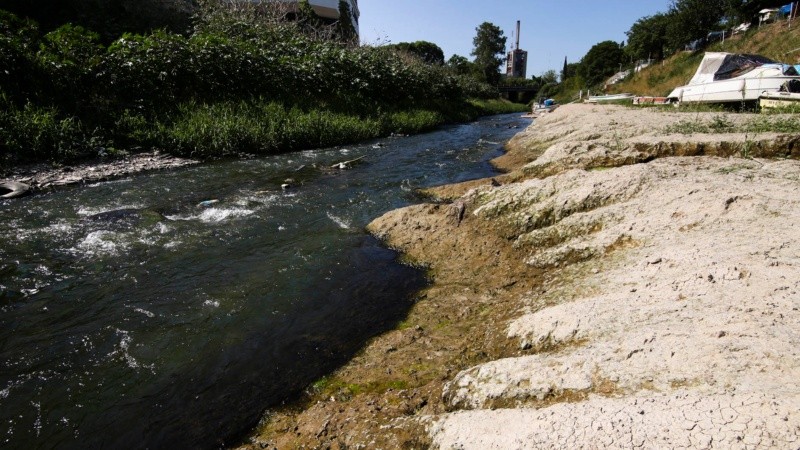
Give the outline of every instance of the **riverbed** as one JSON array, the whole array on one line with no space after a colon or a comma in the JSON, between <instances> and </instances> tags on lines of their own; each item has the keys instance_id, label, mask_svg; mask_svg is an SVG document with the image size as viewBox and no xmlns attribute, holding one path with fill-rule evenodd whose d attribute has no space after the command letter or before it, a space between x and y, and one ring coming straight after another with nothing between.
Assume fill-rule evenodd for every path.
<instances>
[{"instance_id":1,"label":"riverbed","mask_svg":"<svg viewBox=\"0 0 800 450\"><path fill-rule=\"evenodd\" d=\"M13 448L216 447L236 439L255 425L264 409L290 399L304 387L351 357L370 337L395 326L415 300L414 293L425 284L424 271L398 263L396 255L365 233L364 226L384 212L419 201L415 189L489 176L494 170L488 161L502 154L502 143L531 122L512 114L448 127L424 135L388 138L347 147L312 150L279 156L205 164L172 171L144 174L93 184L67 187L0 204L0 383L0 442Z\"/></svg>"}]
</instances>

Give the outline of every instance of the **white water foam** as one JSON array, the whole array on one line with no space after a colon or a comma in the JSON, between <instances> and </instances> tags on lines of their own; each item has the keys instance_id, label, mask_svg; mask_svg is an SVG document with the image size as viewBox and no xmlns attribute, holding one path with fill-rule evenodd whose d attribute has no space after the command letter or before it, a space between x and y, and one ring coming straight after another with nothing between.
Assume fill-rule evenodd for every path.
<instances>
[{"instance_id":1,"label":"white water foam","mask_svg":"<svg viewBox=\"0 0 800 450\"><path fill-rule=\"evenodd\" d=\"M251 209L239 208L216 208L212 207L204 210L199 214L194 215L182 216L178 215L166 216L167 219L175 221L185 221L198 220L205 223L219 223L234 218L241 218L251 215L255 212Z\"/></svg>"},{"instance_id":2,"label":"white water foam","mask_svg":"<svg viewBox=\"0 0 800 450\"><path fill-rule=\"evenodd\" d=\"M149 318L154 318L156 315L154 313L144 309L140 308L134 308L133 310L138 313L140 313L148 317Z\"/></svg>"},{"instance_id":3,"label":"white water foam","mask_svg":"<svg viewBox=\"0 0 800 450\"><path fill-rule=\"evenodd\" d=\"M108 357L121 356L128 366L133 369L144 368L153 370L154 365L141 365L129 352L133 340L128 331L119 329L115 329L116 333L120 337L120 341L116 349L109 354Z\"/></svg>"},{"instance_id":4,"label":"white water foam","mask_svg":"<svg viewBox=\"0 0 800 450\"><path fill-rule=\"evenodd\" d=\"M132 204L128 205L109 205L97 207L80 207L77 212L78 215L83 216L89 216L106 213L108 212L121 210L134 209L138 210L144 208L144 206L137 204Z\"/></svg>"},{"instance_id":5,"label":"white water foam","mask_svg":"<svg viewBox=\"0 0 800 450\"><path fill-rule=\"evenodd\" d=\"M125 179L110 180L106 181L102 181L86 185L87 188L93 188L105 185L114 184L122 184L129 183L133 181L131 178L123 178Z\"/></svg>"},{"instance_id":6,"label":"white water foam","mask_svg":"<svg viewBox=\"0 0 800 450\"><path fill-rule=\"evenodd\" d=\"M213 300L205 300L203 304L204 306L208 306L216 308L218 308L220 305L219 301Z\"/></svg>"},{"instance_id":7,"label":"white water foam","mask_svg":"<svg viewBox=\"0 0 800 450\"><path fill-rule=\"evenodd\" d=\"M15 237L18 242L25 242L31 238L38 239L42 238L41 234L48 237L62 237L71 235L74 230L73 225L63 221L61 222L54 223L42 228L34 229L24 229L21 227L14 228L14 233L9 233L10 237Z\"/></svg>"},{"instance_id":8,"label":"white water foam","mask_svg":"<svg viewBox=\"0 0 800 450\"><path fill-rule=\"evenodd\" d=\"M340 228L348 230L352 228L352 224L348 221L342 218L338 217L334 215L330 212L327 212L327 217L339 226Z\"/></svg>"},{"instance_id":9,"label":"white water foam","mask_svg":"<svg viewBox=\"0 0 800 450\"><path fill-rule=\"evenodd\" d=\"M115 255L127 249L127 245L119 241L122 236L118 233L105 230L98 230L90 233L72 250L88 256Z\"/></svg>"}]
</instances>

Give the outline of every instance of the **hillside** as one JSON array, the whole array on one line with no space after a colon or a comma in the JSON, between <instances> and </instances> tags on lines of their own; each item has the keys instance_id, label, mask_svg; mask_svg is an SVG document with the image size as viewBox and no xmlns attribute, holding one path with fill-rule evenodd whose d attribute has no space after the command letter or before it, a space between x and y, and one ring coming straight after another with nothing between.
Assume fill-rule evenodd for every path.
<instances>
[{"instance_id":1,"label":"hillside","mask_svg":"<svg viewBox=\"0 0 800 450\"><path fill-rule=\"evenodd\" d=\"M800 63L800 20L791 22L781 21L728 38L723 42L714 43L701 52L679 52L662 62L645 69L619 84L613 86L608 90L612 93L628 92L640 95L666 96L675 87L686 83L693 75L703 57L704 51L759 54L775 60L791 64Z\"/></svg>"}]
</instances>

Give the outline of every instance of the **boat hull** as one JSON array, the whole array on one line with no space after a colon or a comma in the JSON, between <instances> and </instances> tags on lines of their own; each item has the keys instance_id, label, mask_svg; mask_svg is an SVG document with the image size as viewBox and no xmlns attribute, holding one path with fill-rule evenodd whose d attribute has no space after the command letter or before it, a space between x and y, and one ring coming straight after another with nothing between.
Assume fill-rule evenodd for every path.
<instances>
[{"instance_id":1,"label":"boat hull","mask_svg":"<svg viewBox=\"0 0 800 450\"><path fill-rule=\"evenodd\" d=\"M800 107L800 93L780 92L768 92L762 94L759 99L759 105L762 109L785 108L795 108Z\"/></svg>"},{"instance_id":2,"label":"boat hull","mask_svg":"<svg viewBox=\"0 0 800 450\"><path fill-rule=\"evenodd\" d=\"M790 76L776 76L772 77L738 78L703 84L680 86L670 93L669 98L674 99L681 103L720 103L757 101L763 92L778 92L786 82L795 79L800 80L800 77Z\"/></svg>"},{"instance_id":3,"label":"boat hull","mask_svg":"<svg viewBox=\"0 0 800 450\"><path fill-rule=\"evenodd\" d=\"M590 96L584 101L587 103L600 103L605 102L624 101L631 100L635 97L631 94L627 93L621 94L615 94L596 96Z\"/></svg>"}]
</instances>

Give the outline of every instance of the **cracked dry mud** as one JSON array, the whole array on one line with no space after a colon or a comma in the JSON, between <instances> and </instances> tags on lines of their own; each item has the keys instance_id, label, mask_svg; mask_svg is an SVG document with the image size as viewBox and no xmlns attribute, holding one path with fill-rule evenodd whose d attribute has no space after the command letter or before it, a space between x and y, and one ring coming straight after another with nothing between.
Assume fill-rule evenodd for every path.
<instances>
[{"instance_id":1,"label":"cracked dry mud","mask_svg":"<svg viewBox=\"0 0 800 450\"><path fill-rule=\"evenodd\" d=\"M509 152L496 163L508 171L493 183L486 179L433 189L428 193L453 203L414 206L391 212L371 223L370 230L414 261L429 265L434 282L398 329L373 340L356 359L332 375L333 387L311 391L301 404L271 412L250 446L274 448L716 448L800 448L800 212L800 169L798 136L772 133L668 134L667 126L686 120L715 121L721 113L681 113L571 104L543 117L509 143ZM741 128L756 116L738 113L724 119ZM464 216L454 221L454 207Z\"/></svg>"}]
</instances>

